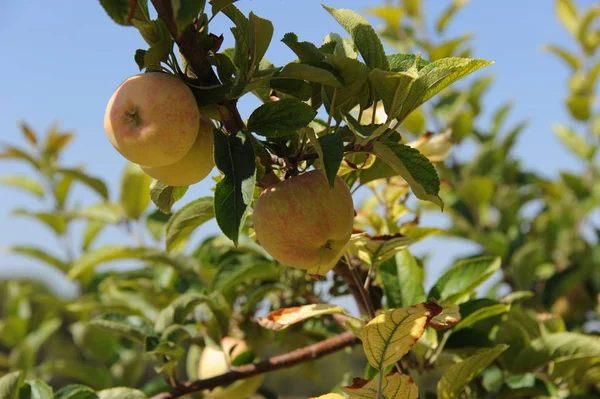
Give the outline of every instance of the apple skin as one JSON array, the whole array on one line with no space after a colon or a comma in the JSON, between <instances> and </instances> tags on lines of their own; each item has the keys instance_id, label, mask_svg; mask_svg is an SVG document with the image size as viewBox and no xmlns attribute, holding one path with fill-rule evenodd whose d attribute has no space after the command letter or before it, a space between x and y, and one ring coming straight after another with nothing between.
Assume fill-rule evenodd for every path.
<instances>
[{"instance_id":1,"label":"apple skin","mask_svg":"<svg viewBox=\"0 0 600 399\"><path fill-rule=\"evenodd\" d=\"M214 142L213 129L213 124L202 117L196 140L188 153L181 159L172 164L159 167L153 167L141 166L146 174L162 182L171 186L184 186L197 183L202 180L210 173L214 166L213 146Z\"/></svg>"},{"instance_id":2,"label":"apple skin","mask_svg":"<svg viewBox=\"0 0 600 399\"><path fill-rule=\"evenodd\" d=\"M183 81L171 75L153 72L133 76L124 81L111 96L106 109L104 121L105 132L112 145L129 161L146 166L157 167L175 163L186 155L195 142L199 127L199 111L193 94Z\"/></svg>"},{"instance_id":3,"label":"apple skin","mask_svg":"<svg viewBox=\"0 0 600 399\"><path fill-rule=\"evenodd\" d=\"M324 275L333 267L342 255L352 234L354 211L352 196L347 185L340 177L336 176L334 188L330 189L326 176L321 170L314 170L278 183L264 190L256 201L253 217L254 227L258 241L271 256L281 263L300 269L306 270L313 275Z\"/></svg>"},{"instance_id":4,"label":"apple skin","mask_svg":"<svg viewBox=\"0 0 600 399\"><path fill-rule=\"evenodd\" d=\"M211 347L206 347L202 352L199 363L198 376L201 379L209 378L223 373L227 371L227 364L225 354L230 352L232 347L236 346L231 353L230 359L233 360L237 356L249 349L243 340L227 337L222 339L222 346L225 352ZM257 375L257 376L242 380L237 381L225 387L218 387L210 391L207 390L203 392L203 398L208 399L244 399L249 397L255 393L262 384L264 380L264 375Z\"/></svg>"}]
</instances>

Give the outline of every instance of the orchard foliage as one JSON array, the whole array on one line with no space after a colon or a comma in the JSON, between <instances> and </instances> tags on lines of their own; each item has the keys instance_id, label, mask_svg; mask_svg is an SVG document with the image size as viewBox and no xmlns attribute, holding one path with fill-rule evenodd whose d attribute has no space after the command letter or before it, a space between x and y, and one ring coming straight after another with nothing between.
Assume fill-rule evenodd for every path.
<instances>
[{"instance_id":1,"label":"orchard foliage","mask_svg":"<svg viewBox=\"0 0 600 399\"><path fill-rule=\"evenodd\" d=\"M280 43L273 41L273 24L251 12L247 17L229 0L151 1L159 16L154 20L147 1L100 0L105 11L116 23L137 29L149 46L135 51L134 59L142 72L171 74L186 84L213 130L216 174L213 192L179 205L188 188L151 179L140 166L128 164L116 193L83 168L66 166L60 156L74 136L53 125L43 138L25 123L20 126L27 148L4 143L0 159L25 162L36 174L3 177L0 182L40 198L40 210L16 209L13 216L33 218L56 234L56 251L32 243L14 245L6 249L60 271L79 285L77 298L61 299L37 281L10 281L0 284L0 398L133 398L218 397L307 395L324 398L444 398L515 397L600 398L600 340L598 336L600 285L598 230L588 220L598 201L599 168L595 161L600 135L600 114L594 110L595 87L600 67L596 54L600 39L597 29L598 7L579 11L570 0L556 0L557 17L580 45L577 52L551 44L546 46L572 69L566 106L575 121L555 126L556 135L585 165L584 174L563 173L554 181L524 169L511 152L526 123L504 127L511 104L501 106L485 119L483 95L494 79L480 73L456 85L452 84L491 63L471 57L470 35L447 39L445 29L467 1L453 1L434 22L436 36L427 35L429 20L416 0L406 0L365 10L384 24L379 33L356 11L323 7L341 26L339 32L327 34L322 44L301 41L302 32L285 34ZM291 182L310 173L322 173L330 191L346 184L354 195L356 213L351 234L335 262L313 274L280 263L257 242L252 211L263 189ZM424 287L425 260L410 254L409 245L433 235L458 237L479 244L477 254L455 262L427 291ZM295 61L277 67L264 58L268 47L286 45ZM451 223L445 229L421 226L420 215L442 209ZM232 20L232 48L220 32L209 32L213 17ZM96 193L97 203L81 204L68 194L77 183ZM197 242L192 234L214 218L223 234ZM248 115L240 116L236 104L245 95L256 95L263 103ZM465 144L477 148L474 158L462 162L450 154ZM293 214L284 206L267 208L273 218ZM107 262L132 261L136 268L105 268ZM295 366L292 383L281 382L284 367ZM353 296L360 314L337 304ZM333 364L324 356L346 347ZM480 285L493 279L484 295ZM386 54L383 44L399 53ZM106 230L109 240L98 238Z\"/></svg>"}]
</instances>

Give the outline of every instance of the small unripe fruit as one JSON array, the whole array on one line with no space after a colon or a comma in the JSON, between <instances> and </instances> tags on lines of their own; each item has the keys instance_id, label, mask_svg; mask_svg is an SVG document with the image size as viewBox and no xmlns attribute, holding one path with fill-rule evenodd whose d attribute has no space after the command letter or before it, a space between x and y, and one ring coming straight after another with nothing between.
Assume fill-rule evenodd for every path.
<instances>
[{"instance_id":1,"label":"small unripe fruit","mask_svg":"<svg viewBox=\"0 0 600 399\"><path fill-rule=\"evenodd\" d=\"M105 112L104 125L107 136L114 147L129 161L146 166L156 167L175 163L186 155L196 140L199 124L199 111L193 94L183 81L171 75L155 72L137 75L125 80L115 91L109 101Z\"/></svg>"},{"instance_id":2,"label":"small unripe fruit","mask_svg":"<svg viewBox=\"0 0 600 399\"><path fill-rule=\"evenodd\" d=\"M222 341L222 347L225 352L211 347L206 347L202 352L199 363L198 378L205 379L219 375L227 371L227 366L226 353L230 353L230 360L232 360L242 353L248 350L248 347L244 341L226 336ZM257 375L257 376L242 380L237 381L225 387L218 387L210 391L203 391L203 398L208 399L246 399L256 392L264 380L264 375Z\"/></svg>"},{"instance_id":3,"label":"small unripe fruit","mask_svg":"<svg viewBox=\"0 0 600 399\"><path fill-rule=\"evenodd\" d=\"M253 217L254 227L258 241L273 258L284 264L306 270L311 274L323 275L329 271L340 258L352 234L354 211L352 196L346 184L338 175L335 180L334 189L330 188L325 174L317 169L275 184L263 191L256 202Z\"/></svg>"},{"instance_id":4,"label":"small unripe fruit","mask_svg":"<svg viewBox=\"0 0 600 399\"><path fill-rule=\"evenodd\" d=\"M214 139L213 132L213 124L204 119L201 119L200 126L196 140L189 152L180 160L172 164L159 167L153 167L141 166L146 174L170 186L183 186L197 183L205 178L214 167L213 146Z\"/></svg>"}]
</instances>

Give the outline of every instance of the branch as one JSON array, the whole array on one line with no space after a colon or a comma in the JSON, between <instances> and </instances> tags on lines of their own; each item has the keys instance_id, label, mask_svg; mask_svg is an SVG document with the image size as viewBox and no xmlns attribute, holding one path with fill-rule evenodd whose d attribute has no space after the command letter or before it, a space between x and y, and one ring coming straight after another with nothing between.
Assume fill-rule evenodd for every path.
<instances>
[{"instance_id":1,"label":"branch","mask_svg":"<svg viewBox=\"0 0 600 399\"><path fill-rule=\"evenodd\" d=\"M222 374L209 378L185 383L168 392L164 392L154 396L152 399L171 399L181 397L191 393L222 386L228 385L236 381L252 377L253 376L286 368L308 361L314 360L335 352L344 348L353 346L359 342L358 338L349 332L345 332L338 335L308 346L280 355L275 356L257 363L244 365L233 369Z\"/></svg>"}]
</instances>

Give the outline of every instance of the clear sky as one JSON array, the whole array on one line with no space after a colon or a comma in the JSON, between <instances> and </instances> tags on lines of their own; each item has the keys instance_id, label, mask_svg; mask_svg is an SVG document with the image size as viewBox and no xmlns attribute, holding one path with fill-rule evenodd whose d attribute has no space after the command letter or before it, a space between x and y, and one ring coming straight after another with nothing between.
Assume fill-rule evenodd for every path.
<instances>
[{"instance_id":1,"label":"clear sky","mask_svg":"<svg viewBox=\"0 0 600 399\"><path fill-rule=\"evenodd\" d=\"M54 121L59 121L60 127L77 132L77 137L65 153L64 161L70 165L85 163L88 171L102 178L112 187L111 196L116 199L118 183L125 161L110 145L103 132L103 116L107 100L120 82L139 71L133 59L134 50L147 47L135 29L116 25L106 15L97 1L58 1L29 0L1 2L0 7L0 46L3 61L0 66L0 141L22 144L17 122L25 119L35 130L42 131ZM511 99L516 103L509 122L526 119L531 122L517 145L517 153L528 167L553 177L561 169L577 170L582 166L561 147L551 130L552 123L570 121L563 106L568 74L565 66L554 57L541 51L542 44L550 42L573 46L571 39L556 21L551 0L473 0L453 21L449 29L448 38L470 32L474 34L475 56L497 61L489 70L497 77L485 103L490 109ZM328 32L345 33L316 0L240 0L237 5L246 13L252 11L275 22L274 40L266 56L277 65L293 60L294 54L278 40L288 31L296 32L300 39L319 43ZM54 253L60 253L52 235L33 221L9 217L9 210L19 207L42 210L42 205L25 194L0 186L0 246L33 242ZM61 277L35 266L35 261L0 253L0 277L27 274L49 277L65 293L71 289L59 282ZM429 266L436 271L447 266L456 255L468 253L474 247L460 243L429 239L417 245L418 252L436 246ZM326 5L359 10L384 3L376 0L327 0ZM28 172L27 168L13 163L1 162L0 176ZM183 201L207 194L211 182L207 181L191 188ZM70 197L86 204L96 199L93 194L78 188ZM449 1L428 0L426 6L430 17L440 11ZM229 32L229 22L222 16L210 28L213 33ZM122 238L113 231L102 235L102 242L117 242ZM213 222L201 229L198 235L215 234L216 226ZM242 103L242 115L247 118L255 102ZM578 0L579 7L589 7L595 0ZM229 35L223 48L233 46Z\"/></svg>"}]
</instances>

